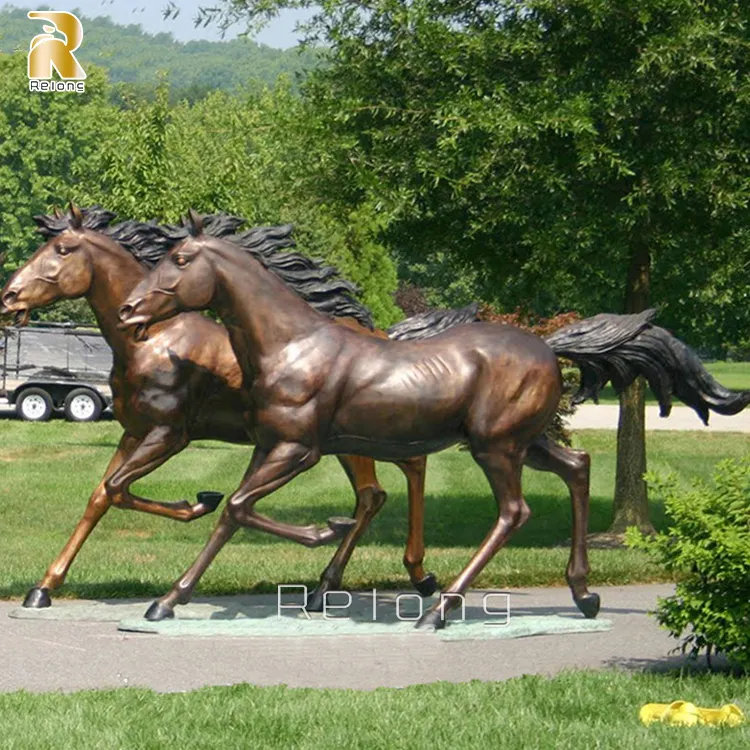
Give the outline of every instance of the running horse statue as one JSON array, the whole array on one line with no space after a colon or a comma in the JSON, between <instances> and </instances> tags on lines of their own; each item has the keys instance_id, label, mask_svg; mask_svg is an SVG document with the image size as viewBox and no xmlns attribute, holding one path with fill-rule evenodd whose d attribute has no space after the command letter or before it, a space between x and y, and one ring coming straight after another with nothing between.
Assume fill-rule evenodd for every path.
<instances>
[{"instance_id":1,"label":"running horse statue","mask_svg":"<svg viewBox=\"0 0 750 750\"><path fill-rule=\"evenodd\" d=\"M35 608L51 606L50 592L60 587L88 536L111 507L135 510L187 523L214 511L223 497L217 492L200 492L196 503L155 501L132 494L129 487L185 448L192 440L211 439L243 444L251 443L255 427L243 405L241 394L243 375L224 327L195 312L179 316L154 327L149 342L138 342L118 328L117 309L166 250L188 234L183 228L128 221L110 226L115 214L96 207L82 211L72 204L69 213L35 217L47 240L23 266L11 276L0 295L0 315L13 315L17 324L26 323L32 310L65 298L85 297L93 309L103 335L113 351L112 388L114 413L125 432L71 537L39 583L28 592L23 606ZM386 333L373 330L370 313L355 297L355 287L339 277L336 269L289 250L291 227L255 228L235 235L245 220L227 216L207 217L207 230L233 239L288 284L295 299L306 300L329 319L364 334L387 337ZM345 536L323 575L309 607L321 607L326 590L340 589L344 570L357 541L386 500L371 458L343 455L339 459L356 493L355 518L332 519L327 527L299 527L264 519L265 530L312 547ZM425 458L411 457L396 461L407 478L409 497L409 542L403 559L411 580L419 592L429 597L437 585L433 575L424 572L423 522ZM475 316L475 307L405 321L393 330L393 335L422 338Z\"/></svg>"},{"instance_id":2,"label":"running horse statue","mask_svg":"<svg viewBox=\"0 0 750 750\"><path fill-rule=\"evenodd\" d=\"M619 389L643 373L668 414L673 392L707 419L708 409L733 414L750 402L750 392L730 393L711 378L692 352L663 329L649 325L650 312L627 316L602 315L564 328L545 341L514 327L483 323L461 325L424 341L393 341L363 335L318 313L282 284L259 261L228 240L204 233L202 217L189 211L189 236L171 249L119 308L120 328L133 330L135 340L147 340L150 328L184 311L213 309L225 325L244 376L243 400L256 425L254 453L241 484L229 499L214 533L194 563L164 596L152 604L145 616L154 620L173 616L175 605L188 602L201 575L239 527L264 528L265 520L254 508L258 501L316 464L324 454L349 454L399 462L465 442L487 478L498 507L497 519L470 562L419 621L416 627L442 628L449 611L486 564L531 514L520 489L522 466L544 441L543 433L556 412L563 389L558 354L578 362L583 372L580 396L592 395L610 378ZM586 617L597 616L600 598L587 589L586 526L588 487L573 494L573 548L566 576L575 602Z\"/></svg>"},{"instance_id":3,"label":"running horse statue","mask_svg":"<svg viewBox=\"0 0 750 750\"><path fill-rule=\"evenodd\" d=\"M134 342L114 325L112 314L135 285L166 252L188 234L184 228L131 221L111 225L115 214L98 208L81 210L72 205L68 214L36 217L40 232L48 239L10 280L1 294L1 311L23 325L32 310L52 304L60 298L86 297L115 356L112 377L115 414L125 430L119 446L71 537L40 582L27 593L25 607L49 607L51 592L60 587L83 544L109 508L132 509L189 523L213 511L220 499L217 493L200 492L196 504L155 502L131 494L129 487L183 449L191 440L208 438L240 443L251 442L252 422L245 423L238 392L243 378L225 328L197 315L181 316L154 329L149 342ZM293 251L289 227L256 228L231 236L232 241L252 254L309 304L343 325L384 338L387 334L373 330L369 312L354 298L354 287L336 276L335 270ZM339 589L354 545L387 499L378 482L371 459L352 456L339 458L357 494L354 522L306 603L309 610L321 610L326 591ZM580 546L587 527L589 456L540 437L529 449L526 464L559 475L569 487L575 517L569 575L586 565L584 547ZM408 485L408 536L404 560L412 584L426 597L435 591L435 576L424 571L424 458L399 461ZM416 315L388 329L387 336L397 340L422 339L475 317L476 305L465 308ZM205 232L218 236L235 233L244 221L233 216L205 217ZM322 540L314 526L295 531L297 540L312 546Z\"/></svg>"}]
</instances>

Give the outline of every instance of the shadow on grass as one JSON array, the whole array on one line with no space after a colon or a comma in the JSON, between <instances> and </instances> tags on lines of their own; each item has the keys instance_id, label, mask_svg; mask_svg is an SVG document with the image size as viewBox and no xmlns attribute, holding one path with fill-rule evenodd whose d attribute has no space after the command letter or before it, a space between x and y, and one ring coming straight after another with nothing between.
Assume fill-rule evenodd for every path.
<instances>
[{"instance_id":1,"label":"shadow on grass","mask_svg":"<svg viewBox=\"0 0 750 750\"><path fill-rule=\"evenodd\" d=\"M609 668L617 668L662 675L677 678L692 676L706 676L717 674L727 678L746 681L748 677L748 672L737 666L732 664L722 656L712 656L710 662L703 656L694 659L688 655L684 655L677 650L668 656L657 659L645 659L620 657L611 659L604 663Z\"/></svg>"},{"instance_id":2,"label":"shadow on grass","mask_svg":"<svg viewBox=\"0 0 750 750\"><path fill-rule=\"evenodd\" d=\"M477 547L496 519L496 506L488 491L487 495L472 493L454 496L428 494L425 499L425 542L428 547ZM511 539L508 546L521 548L566 546L571 536L572 526L570 502L566 495L529 494L526 499L533 513L528 521ZM406 497L399 493L391 493L388 500L357 546L378 545L403 545L406 539ZM299 506L293 507L269 503L260 510L279 521L304 525L311 523L324 524L328 517L353 514L353 505L331 504L316 504L313 518ZM611 497L592 496L590 504L589 533L605 532L611 523L612 513ZM663 528L666 521L663 506L658 503L651 503L651 518L657 530ZM256 534L244 534L235 538L240 543L252 543L259 538ZM265 534L261 537L268 543L289 543L285 540Z\"/></svg>"},{"instance_id":3,"label":"shadow on grass","mask_svg":"<svg viewBox=\"0 0 750 750\"><path fill-rule=\"evenodd\" d=\"M137 598L149 599L160 596L166 593L167 587L151 583L134 580L111 580L100 583L67 583L57 592L50 592L53 604L57 601L63 601L67 599L86 599L93 600L104 599ZM36 582L35 581L21 582L16 581L0 588L0 599L23 597Z\"/></svg>"}]
</instances>

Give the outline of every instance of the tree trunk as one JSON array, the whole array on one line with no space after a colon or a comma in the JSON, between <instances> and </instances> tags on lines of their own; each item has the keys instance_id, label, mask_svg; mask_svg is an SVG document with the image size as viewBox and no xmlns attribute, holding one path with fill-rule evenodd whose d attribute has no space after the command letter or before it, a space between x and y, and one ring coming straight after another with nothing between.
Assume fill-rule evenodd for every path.
<instances>
[{"instance_id":1,"label":"tree trunk","mask_svg":"<svg viewBox=\"0 0 750 750\"><path fill-rule=\"evenodd\" d=\"M646 470L645 421L645 381L639 377L633 384L624 390L620 396L620 411L617 438L617 463L613 520L608 532L616 534L623 533L628 526L636 525L643 532L649 533L654 531L649 519L649 512L647 490L643 476ZM642 312L648 305L650 278L650 255L645 241L639 241L634 248L628 273L625 304L626 313Z\"/></svg>"}]
</instances>

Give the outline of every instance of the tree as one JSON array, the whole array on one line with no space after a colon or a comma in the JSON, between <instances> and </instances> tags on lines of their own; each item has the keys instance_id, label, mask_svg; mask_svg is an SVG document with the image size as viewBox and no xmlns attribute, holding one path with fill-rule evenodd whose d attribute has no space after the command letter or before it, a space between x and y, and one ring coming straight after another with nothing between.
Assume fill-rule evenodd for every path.
<instances>
[{"instance_id":1,"label":"tree","mask_svg":"<svg viewBox=\"0 0 750 750\"><path fill-rule=\"evenodd\" d=\"M314 51L301 52L297 49L280 50L259 44L249 39L235 39L224 41L196 40L182 43L166 33L150 34L137 24L121 25L104 16L88 17L77 12L84 28L84 42L75 54L87 72L92 63L105 68L112 83L127 82L153 94L154 79L158 71L166 71L172 91L194 98L201 88L239 91L252 80L260 86L273 86L280 75L289 75L293 80L297 73L317 65L317 57ZM28 50L29 41L35 32L33 24L27 17L27 10L4 5L0 6L0 47L4 50Z\"/></svg>"},{"instance_id":2,"label":"tree","mask_svg":"<svg viewBox=\"0 0 750 750\"><path fill-rule=\"evenodd\" d=\"M48 209L50 204L66 196L72 181L71 175L76 163L87 158L94 143L86 124L98 121L99 115L106 106L107 82L103 72L94 66L87 67L86 93L37 93L28 91L27 62L25 54L0 55L0 248L8 253L8 260L0 273L12 271L40 242L32 216Z\"/></svg>"},{"instance_id":3,"label":"tree","mask_svg":"<svg viewBox=\"0 0 750 750\"><path fill-rule=\"evenodd\" d=\"M637 311L658 304L661 322L692 344L717 348L739 339L750 321L745 269L749 257L750 113L750 5L739 0L629 0L611 4L593 0L401 0L329 0L312 20L309 38L329 45L328 63L312 73L304 93L347 149L344 171L349 201L366 201L383 209L383 241L418 263L443 255L445 268L472 266L476 290L511 310L518 304L540 315L571 308L588 315L603 310ZM614 531L627 522L649 528L645 489L644 406L640 384L623 394L618 442L618 469ZM219 0L215 23L243 19L260 24L283 7L314 6L306 0Z\"/></svg>"},{"instance_id":4,"label":"tree","mask_svg":"<svg viewBox=\"0 0 750 750\"><path fill-rule=\"evenodd\" d=\"M169 86L162 82L153 100L129 99L123 109L113 111L100 123L98 145L90 159L78 165L75 198L83 204L100 203L124 217L146 220L157 217L174 223L192 206L202 212L229 212L246 218L251 225L294 223L299 249L311 256L325 258L362 289L364 302L370 307L378 324L386 327L401 316L391 297L397 286L395 266L384 247L372 239L379 226L367 204L343 207L331 205L315 181L319 161L327 157L329 138L290 87L282 84L272 91L251 89L240 95L217 91L194 103L169 104Z\"/></svg>"}]
</instances>

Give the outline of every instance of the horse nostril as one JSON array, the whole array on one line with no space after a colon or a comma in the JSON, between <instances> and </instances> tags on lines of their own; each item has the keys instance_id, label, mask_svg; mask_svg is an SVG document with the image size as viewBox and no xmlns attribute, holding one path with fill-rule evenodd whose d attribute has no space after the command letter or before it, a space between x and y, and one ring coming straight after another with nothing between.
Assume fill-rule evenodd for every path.
<instances>
[{"instance_id":1,"label":"horse nostril","mask_svg":"<svg viewBox=\"0 0 750 750\"><path fill-rule=\"evenodd\" d=\"M18 292L16 291L10 290L4 294L1 301L3 305L7 306L11 304L15 301L18 296Z\"/></svg>"},{"instance_id":2,"label":"horse nostril","mask_svg":"<svg viewBox=\"0 0 750 750\"><path fill-rule=\"evenodd\" d=\"M118 313L121 321L123 321L129 317L133 313L135 309L135 305L127 304L123 304L119 309Z\"/></svg>"}]
</instances>

